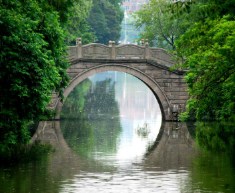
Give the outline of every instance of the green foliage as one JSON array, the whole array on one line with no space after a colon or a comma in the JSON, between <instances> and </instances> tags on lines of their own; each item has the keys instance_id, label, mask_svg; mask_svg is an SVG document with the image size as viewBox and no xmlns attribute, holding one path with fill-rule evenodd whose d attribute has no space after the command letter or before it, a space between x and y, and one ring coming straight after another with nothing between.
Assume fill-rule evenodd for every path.
<instances>
[{"instance_id":1,"label":"green foliage","mask_svg":"<svg viewBox=\"0 0 235 193\"><path fill-rule=\"evenodd\" d=\"M207 150L213 151L216 152L226 152L234 156L235 154L235 135L234 124L230 123L220 123L216 122L218 123L197 123L196 128L196 140L199 145Z\"/></svg>"},{"instance_id":2,"label":"green foliage","mask_svg":"<svg viewBox=\"0 0 235 193\"><path fill-rule=\"evenodd\" d=\"M47 114L47 105L50 100L51 92L54 90L61 94L64 86L67 84L68 78L65 71L68 65L66 58L66 47L64 43L64 31L61 26L59 14L47 1L26 0L14 1L2 0L0 8L0 51L0 86L1 90L0 99L0 151L10 151L15 146L19 144L26 144L30 138L29 133L28 126L30 122L39 120L42 115Z\"/></svg>"},{"instance_id":3,"label":"green foliage","mask_svg":"<svg viewBox=\"0 0 235 193\"><path fill-rule=\"evenodd\" d=\"M24 163L28 163L34 161L39 161L45 158L46 160L48 155L48 154L53 151L52 147L48 144L41 144L37 142L38 143L36 143L32 145L26 145L28 146L23 145L13 146L15 147L11 148L11 151L0 151L0 160L1 166L10 166Z\"/></svg>"},{"instance_id":4,"label":"green foliage","mask_svg":"<svg viewBox=\"0 0 235 193\"><path fill-rule=\"evenodd\" d=\"M84 110L85 109L86 97L91 87L92 83L89 79L85 79L84 81L79 84L79 86L76 86L74 89L66 99L64 103L62 112L61 113L61 117L62 119L66 118L73 119L77 119L82 118L82 113Z\"/></svg>"},{"instance_id":5,"label":"green foliage","mask_svg":"<svg viewBox=\"0 0 235 193\"><path fill-rule=\"evenodd\" d=\"M150 45L167 49L171 50L175 50L175 41L186 29L190 22L185 18L187 18L187 14L179 10L184 9L182 6L179 6L179 2L174 4L170 1L160 0L150 0L149 4L147 4L140 10L134 15L136 22L136 27L142 27L144 28L140 39L148 39L150 44Z\"/></svg>"},{"instance_id":6,"label":"green foliage","mask_svg":"<svg viewBox=\"0 0 235 193\"><path fill-rule=\"evenodd\" d=\"M215 152L201 151L199 155L194 157L193 161L192 162L190 175L191 177L187 185L180 191L183 192L190 192L205 191L209 190L211 192L229 192L231 193L235 191L234 180L235 180L234 171L234 163L229 156L225 153L221 152L222 153ZM192 188L187 188L190 186ZM194 184L194 186L191 185Z\"/></svg>"},{"instance_id":7,"label":"green foliage","mask_svg":"<svg viewBox=\"0 0 235 193\"><path fill-rule=\"evenodd\" d=\"M110 115L115 116L119 115L118 105L115 99L115 84L111 79L107 79L103 81L98 81L93 88L95 90L90 90L89 96L88 94L87 97L87 101L86 105L85 112L89 113L92 112L92 115L96 116L96 114L106 115L106 116L110 117Z\"/></svg>"},{"instance_id":8,"label":"green foliage","mask_svg":"<svg viewBox=\"0 0 235 193\"><path fill-rule=\"evenodd\" d=\"M185 63L181 66L189 71L185 77L187 84L188 82L190 98L187 104L187 114L194 112L195 117L199 120L227 120L234 115L235 111L235 68L235 49L234 45L235 41L235 34L234 30L235 26L235 22L230 15L220 17L218 13L217 17L213 12L212 17L201 19L192 26L179 40L177 44L178 53L181 53L184 58L186 58Z\"/></svg>"},{"instance_id":9,"label":"green foliage","mask_svg":"<svg viewBox=\"0 0 235 193\"><path fill-rule=\"evenodd\" d=\"M92 4L92 0L52 0L48 1L41 1L41 6L42 4L43 9L48 9L48 7L59 14L59 21L64 31L63 33L66 34L65 39L67 45L74 45L75 43L76 38L80 37L82 38L84 43L88 43L92 42L95 38L94 34L92 33L89 25L87 21L87 18Z\"/></svg>"},{"instance_id":10,"label":"green foliage","mask_svg":"<svg viewBox=\"0 0 235 193\"><path fill-rule=\"evenodd\" d=\"M106 44L110 41L109 40L115 41L117 42L119 40L121 28L121 24L123 17L123 13L120 7L121 0L93 0L93 5L89 15L88 22L91 27L97 38L97 42Z\"/></svg>"},{"instance_id":11,"label":"green foliage","mask_svg":"<svg viewBox=\"0 0 235 193\"><path fill-rule=\"evenodd\" d=\"M234 0L223 1L219 0L178 1L174 3L170 1L156 0L158 1L152 1L136 14L136 26L143 26L145 28L141 38L149 39L151 44L160 47L168 49L173 49L177 48L175 52L178 56L179 65L175 66L187 70L188 72L185 78L188 84L190 97L187 103L187 111L181 115L181 120L183 120L195 117L199 120L218 120L229 119L235 114L234 81L235 62L234 59L234 40L235 36L234 29Z\"/></svg>"},{"instance_id":12,"label":"green foliage","mask_svg":"<svg viewBox=\"0 0 235 193\"><path fill-rule=\"evenodd\" d=\"M62 113L62 118L61 127L64 137L71 148L80 155L86 156L93 152L95 148L102 152L111 152L116 151L116 140L121 130L118 105L115 99L115 94L114 83L110 80L99 81L94 85L91 84L90 80L86 79L86 80L79 84L70 94L67 98L63 106Z\"/></svg>"},{"instance_id":13,"label":"green foliage","mask_svg":"<svg viewBox=\"0 0 235 193\"><path fill-rule=\"evenodd\" d=\"M91 9L92 4L92 0L74 0L73 6L71 7L70 8L69 12L69 16L65 29L67 31L66 40L67 45L75 45L76 38L80 37L81 39L82 37L83 44L87 44L92 42L95 40L95 36L93 32L92 33L91 28L87 21L87 18L89 13Z\"/></svg>"},{"instance_id":14,"label":"green foliage","mask_svg":"<svg viewBox=\"0 0 235 193\"><path fill-rule=\"evenodd\" d=\"M187 111L180 116L181 120L193 119L204 120L227 120L234 116L235 112L235 83L234 79L235 65L235 49L234 45L235 41L234 0L228 0L225 2L221 0L178 1L176 2L160 0L152 0L145 7L136 14L136 26L144 26L144 31L141 38L149 39L150 44L168 49L177 49L173 52L177 55L178 64L174 67L188 70L185 79L188 84L190 97L187 103Z\"/></svg>"}]
</instances>

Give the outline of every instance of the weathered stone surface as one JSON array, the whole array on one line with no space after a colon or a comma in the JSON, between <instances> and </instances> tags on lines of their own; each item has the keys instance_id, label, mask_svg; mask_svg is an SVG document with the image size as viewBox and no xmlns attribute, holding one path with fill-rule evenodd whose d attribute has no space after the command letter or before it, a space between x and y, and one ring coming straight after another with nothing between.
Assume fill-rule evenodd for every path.
<instances>
[{"instance_id":1,"label":"weathered stone surface","mask_svg":"<svg viewBox=\"0 0 235 193\"><path fill-rule=\"evenodd\" d=\"M100 44L91 44L83 46L82 51L82 57L85 58L94 59L98 58L102 58L107 59L111 57L111 49L107 46Z\"/></svg>"},{"instance_id":2,"label":"weathered stone surface","mask_svg":"<svg viewBox=\"0 0 235 193\"><path fill-rule=\"evenodd\" d=\"M94 74L105 71L118 71L130 74L140 79L153 91L159 102L162 112L164 120L172 120L172 110L175 105L180 105L183 109L188 98L187 89L183 76L184 72L182 71L173 71L169 69L174 63L172 56L162 49L152 48L134 45L124 45L116 46L112 43L108 46L97 44L93 44L82 46L80 43L76 46L70 47L68 52L71 65L67 71L71 79L67 88L65 88L64 93L65 99L76 85L85 79ZM56 117L59 118L61 109L63 104L58 102L54 96L52 104L57 108L57 113Z\"/></svg>"},{"instance_id":3,"label":"weathered stone surface","mask_svg":"<svg viewBox=\"0 0 235 193\"><path fill-rule=\"evenodd\" d=\"M67 73L79 73L84 71L84 68L73 68L71 69L70 67L67 71ZM86 68L85 67L85 69L86 69Z\"/></svg>"},{"instance_id":4,"label":"weathered stone surface","mask_svg":"<svg viewBox=\"0 0 235 193\"><path fill-rule=\"evenodd\" d=\"M157 168L155 169L160 171L165 170L165 171L182 169L182 166L186 167L192 167L192 161L198 153L199 153L195 147L195 143L188 129L188 126L184 123L179 123L167 122L162 125L161 131L155 143L155 148L153 148L153 151L150 151L145 160L147 168L150 164Z\"/></svg>"},{"instance_id":5,"label":"weathered stone surface","mask_svg":"<svg viewBox=\"0 0 235 193\"><path fill-rule=\"evenodd\" d=\"M186 85L181 85L183 86L169 88L168 87L164 88L164 91L167 92L177 92L178 91L179 92L188 90L186 89L188 88L184 86Z\"/></svg>"},{"instance_id":6,"label":"weathered stone surface","mask_svg":"<svg viewBox=\"0 0 235 193\"><path fill-rule=\"evenodd\" d=\"M136 58L137 59L141 59L145 58L145 48L140 46L134 45L121 45L116 47L116 54L115 58L117 59L121 59L123 58L128 59L132 59Z\"/></svg>"}]
</instances>

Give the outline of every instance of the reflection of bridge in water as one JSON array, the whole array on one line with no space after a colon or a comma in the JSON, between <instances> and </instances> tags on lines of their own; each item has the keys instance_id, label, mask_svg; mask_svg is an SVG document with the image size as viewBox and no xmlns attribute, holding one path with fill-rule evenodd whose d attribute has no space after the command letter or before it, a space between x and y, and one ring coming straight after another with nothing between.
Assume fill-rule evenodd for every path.
<instances>
[{"instance_id":1,"label":"reflection of bridge in water","mask_svg":"<svg viewBox=\"0 0 235 193\"><path fill-rule=\"evenodd\" d=\"M130 74L136 77L142 81L152 90L158 101L162 114L163 120L172 120L173 113L176 113L185 107L186 100L188 100L187 87L183 77L184 72L176 70L174 71L170 70L174 63L173 57L164 50L157 48L150 48L147 44L143 46L131 45L121 45L115 46L112 41L108 46L100 44L91 44L82 46L79 38L76 46L69 47L69 58L71 65L68 69L67 72L71 79L70 83L64 91L64 97L66 98L73 89L82 81L92 75L100 72L109 71L118 71ZM60 119L60 112L63 104L58 101L60 101L56 94L53 94L53 98L50 107L57 110L56 118Z\"/></svg>"},{"instance_id":2,"label":"reflection of bridge in water","mask_svg":"<svg viewBox=\"0 0 235 193\"><path fill-rule=\"evenodd\" d=\"M144 166L143 167L147 166L146 170L148 170L148 167L152 165L157 170L165 171L173 169L185 168L189 167L196 152L194 148L194 142L185 123L166 122L162 125L160 133L156 141L154 146L149 153L147 153L143 163L139 163ZM40 123L39 129L32 140L38 140L44 143L50 143L56 150L55 155L51 161L52 172L58 175L58 173L66 178L75 174L77 174L84 169L79 163L82 158L77 154L70 149L65 140L61 131L60 126L60 121L46 121ZM65 166L67 165L70 167L61 167L61 165ZM103 163L95 163L99 165Z\"/></svg>"}]
</instances>

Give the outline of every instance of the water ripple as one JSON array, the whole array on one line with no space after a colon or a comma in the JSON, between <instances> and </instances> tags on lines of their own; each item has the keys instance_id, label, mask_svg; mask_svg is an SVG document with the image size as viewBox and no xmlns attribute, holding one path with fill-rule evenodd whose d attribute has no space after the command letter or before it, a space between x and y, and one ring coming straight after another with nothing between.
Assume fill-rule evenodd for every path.
<instances>
[{"instance_id":1,"label":"water ripple","mask_svg":"<svg viewBox=\"0 0 235 193\"><path fill-rule=\"evenodd\" d=\"M73 180L65 181L62 184L60 191L62 193L71 193L76 192L83 193L100 193L98 192L107 193L130 193L165 192L169 193L170 191L175 193L180 192L184 185L185 180L186 181L188 177L188 173L184 170L180 171L176 171L146 172L142 170L138 169L139 170L134 170L130 171L125 173L121 171L116 173L84 173L74 176Z\"/></svg>"}]
</instances>

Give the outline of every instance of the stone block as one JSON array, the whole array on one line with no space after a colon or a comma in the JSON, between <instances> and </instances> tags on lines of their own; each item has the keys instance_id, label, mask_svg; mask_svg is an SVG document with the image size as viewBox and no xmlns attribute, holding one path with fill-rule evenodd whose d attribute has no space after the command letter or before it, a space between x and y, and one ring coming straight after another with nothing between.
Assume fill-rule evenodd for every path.
<instances>
[{"instance_id":1,"label":"stone block","mask_svg":"<svg viewBox=\"0 0 235 193\"><path fill-rule=\"evenodd\" d=\"M184 80L185 79L179 78L173 78L171 79L172 83L185 83Z\"/></svg>"},{"instance_id":2,"label":"stone block","mask_svg":"<svg viewBox=\"0 0 235 193\"><path fill-rule=\"evenodd\" d=\"M72 80L76 75L77 77L78 73L74 73L70 72L71 73L68 73L69 76Z\"/></svg>"},{"instance_id":3,"label":"stone block","mask_svg":"<svg viewBox=\"0 0 235 193\"><path fill-rule=\"evenodd\" d=\"M182 83L172 83L172 87L180 87L185 85Z\"/></svg>"},{"instance_id":4,"label":"stone block","mask_svg":"<svg viewBox=\"0 0 235 193\"><path fill-rule=\"evenodd\" d=\"M188 96L188 92L181 92L183 91L177 93L179 94L177 95L182 96Z\"/></svg>"},{"instance_id":5,"label":"stone block","mask_svg":"<svg viewBox=\"0 0 235 193\"><path fill-rule=\"evenodd\" d=\"M174 73L171 73L169 76L169 78L173 78L176 79L180 77L180 76Z\"/></svg>"},{"instance_id":6,"label":"stone block","mask_svg":"<svg viewBox=\"0 0 235 193\"><path fill-rule=\"evenodd\" d=\"M183 95L179 96L178 94L177 99L182 100L186 100L190 97L187 95Z\"/></svg>"},{"instance_id":7,"label":"stone block","mask_svg":"<svg viewBox=\"0 0 235 193\"><path fill-rule=\"evenodd\" d=\"M86 68L85 64L83 63L77 63L75 64L70 66L69 69L80 68Z\"/></svg>"},{"instance_id":8,"label":"stone block","mask_svg":"<svg viewBox=\"0 0 235 193\"><path fill-rule=\"evenodd\" d=\"M166 92L177 92L181 91L181 88L177 87L170 87L172 88L168 87L165 87L164 90Z\"/></svg>"},{"instance_id":9,"label":"stone block","mask_svg":"<svg viewBox=\"0 0 235 193\"><path fill-rule=\"evenodd\" d=\"M164 79L163 77L163 83L171 83L173 81L170 79Z\"/></svg>"},{"instance_id":10,"label":"stone block","mask_svg":"<svg viewBox=\"0 0 235 193\"><path fill-rule=\"evenodd\" d=\"M69 68L67 71L67 73L80 73L86 70L87 69L81 68L72 68L74 69Z\"/></svg>"},{"instance_id":11,"label":"stone block","mask_svg":"<svg viewBox=\"0 0 235 193\"><path fill-rule=\"evenodd\" d=\"M162 83L163 83L163 79L157 78L153 78L158 84ZM164 84L162 84L162 85L163 85Z\"/></svg>"},{"instance_id":12,"label":"stone block","mask_svg":"<svg viewBox=\"0 0 235 193\"><path fill-rule=\"evenodd\" d=\"M171 88L172 86L172 84L170 83L164 83L164 87Z\"/></svg>"},{"instance_id":13,"label":"stone block","mask_svg":"<svg viewBox=\"0 0 235 193\"><path fill-rule=\"evenodd\" d=\"M164 88L164 83L160 83L162 82L158 83L158 85L162 88Z\"/></svg>"},{"instance_id":14,"label":"stone block","mask_svg":"<svg viewBox=\"0 0 235 193\"><path fill-rule=\"evenodd\" d=\"M186 100L170 100L171 102L171 104L185 104Z\"/></svg>"}]
</instances>

